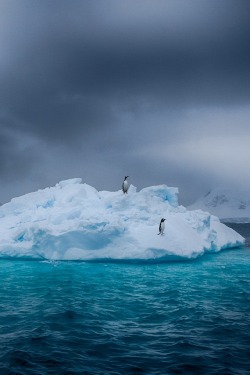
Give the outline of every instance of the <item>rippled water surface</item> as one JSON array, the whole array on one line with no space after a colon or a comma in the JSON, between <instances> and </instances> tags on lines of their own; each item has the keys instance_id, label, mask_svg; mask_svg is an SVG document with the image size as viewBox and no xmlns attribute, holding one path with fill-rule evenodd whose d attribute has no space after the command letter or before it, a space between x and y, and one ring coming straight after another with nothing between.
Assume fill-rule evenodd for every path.
<instances>
[{"instance_id":1,"label":"rippled water surface","mask_svg":"<svg viewBox=\"0 0 250 375\"><path fill-rule=\"evenodd\" d=\"M178 374L249 374L250 358L250 248L243 248L207 255L193 261L173 263L147 264L59 262L8 260L0 260L0 278L1 282L0 301L0 374Z\"/></svg>"}]
</instances>

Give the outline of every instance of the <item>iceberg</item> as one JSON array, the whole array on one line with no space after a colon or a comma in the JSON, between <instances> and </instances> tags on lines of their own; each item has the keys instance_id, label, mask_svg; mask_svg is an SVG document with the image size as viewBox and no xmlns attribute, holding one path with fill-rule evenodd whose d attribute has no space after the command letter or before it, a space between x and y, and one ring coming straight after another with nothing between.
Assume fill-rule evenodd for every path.
<instances>
[{"instance_id":1,"label":"iceberg","mask_svg":"<svg viewBox=\"0 0 250 375\"><path fill-rule=\"evenodd\" d=\"M0 207L0 258L10 257L53 260L159 260L195 258L207 252L215 252L228 248L239 247L244 244L244 238L232 229L220 222L218 218L200 210L188 211L185 207L178 205L178 188L170 187L163 185L147 187L139 191L131 184L127 195L120 190L115 192L99 191L85 183L79 178L59 182L54 187L50 187L15 198ZM161 218L166 218L164 235L158 235L158 229Z\"/></svg>"}]
</instances>

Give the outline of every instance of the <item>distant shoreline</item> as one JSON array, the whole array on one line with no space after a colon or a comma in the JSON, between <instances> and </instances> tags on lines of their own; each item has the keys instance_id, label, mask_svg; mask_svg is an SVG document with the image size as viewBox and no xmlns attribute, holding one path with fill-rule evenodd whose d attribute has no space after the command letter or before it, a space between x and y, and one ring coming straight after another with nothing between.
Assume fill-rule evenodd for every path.
<instances>
[{"instance_id":1,"label":"distant shoreline","mask_svg":"<svg viewBox=\"0 0 250 375\"><path fill-rule=\"evenodd\" d=\"M219 220L223 223L228 224L250 224L250 218L246 217L241 217L237 218L238 217L234 218L222 218Z\"/></svg>"}]
</instances>

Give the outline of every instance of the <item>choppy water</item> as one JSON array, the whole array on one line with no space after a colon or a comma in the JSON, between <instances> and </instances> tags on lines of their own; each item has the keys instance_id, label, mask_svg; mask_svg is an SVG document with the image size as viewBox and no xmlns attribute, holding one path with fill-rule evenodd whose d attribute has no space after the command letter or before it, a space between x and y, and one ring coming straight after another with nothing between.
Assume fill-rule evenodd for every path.
<instances>
[{"instance_id":1,"label":"choppy water","mask_svg":"<svg viewBox=\"0 0 250 375\"><path fill-rule=\"evenodd\" d=\"M0 374L186 374L249 374L250 360L250 248L225 251L205 256L193 261L175 263L149 264L58 262L46 262L7 260L0 260ZM246 234L250 239L250 230L245 228Z\"/></svg>"}]
</instances>

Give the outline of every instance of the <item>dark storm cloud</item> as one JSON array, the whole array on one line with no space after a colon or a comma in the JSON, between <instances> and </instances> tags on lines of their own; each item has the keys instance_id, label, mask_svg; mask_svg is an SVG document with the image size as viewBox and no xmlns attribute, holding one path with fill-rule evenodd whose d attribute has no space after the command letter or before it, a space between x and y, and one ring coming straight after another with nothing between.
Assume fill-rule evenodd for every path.
<instances>
[{"instance_id":1,"label":"dark storm cloud","mask_svg":"<svg viewBox=\"0 0 250 375\"><path fill-rule=\"evenodd\" d=\"M12 131L10 126L3 119L1 122L0 147L0 172L2 182L4 177L4 182L7 183L16 184L16 188L18 185L18 180L23 178L27 178L30 176L30 172L31 168L35 167L39 163L39 159L36 154L34 145L30 142L29 137L26 137L19 133ZM8 128L4 128L3 123L5 122Z\"/></svg>"},{"instance_id":2,"label":"dark storm cloud","mask_svg":"<svg viewBox=\"0 0 250 375\"><path fill-rule=\"evenodd\" d=\"M154 162L150 147L162 149L176 143L176 153L182 152L178 145L183 138L198 135L205 136L208 128L216 129L225 127L223 121L215 128L207 121L204 127L204 112L200 115L201 124L187 120L189 111L205 108L224 108L246 106L250 98L250 53L249 49L250 27L250 3L246 1L180 1L176 0L160 1L70 1L1 0L0 5L0 41L3 51L0 62L0 111L3 115L2 128L6 125L23 136L6 139L6 134L1 148L2 174L11 173L8 162L14 174L20 170L20 143L25 142L26 138L32 139L32 145L21 163L27 171L42 162L44 174L48 183L56 177L67 177L72 171L79 173L78 160L85 164L86 176L96 184L100 175L99 168L108 174L108 168L129 169L138 177L139 184L160 182L166 172L172 184L187 181L185 170L194 175L189 165L168 161L168 172L155 167L167 155L159 154ZM66 167L60 176L51 170L49 176L48 155L54 168L61 163ZM115 188L113 181L120 176L118 171L104 188ZM231 131L235 125L227 119L227 130ZM241 122L241 130L246 130L246 122ZM151 175L150 182L144 175ZM103 180L97 187L101 189ZM71 159L71 168L67 163ZM207 184L207 176L203 181Z\"/></svg>"},{"instance_id":3,"label":"dark storm cloud","mask_svg":"<svg viewBox=\"0 0 250 375\"><path fill-rule=\"evenodd\" d=\"M79 120L86 119L86 123L99 124L98 109L103 116L102 101L108 109L114 100L138 100L142 97L151 100L161 100L166 104L178 105L193 102L248 100L250 94L246 79L249 73L250 53L248 48L250 32L250 28L247 16L250 7L247 2L218 2L210 1L210 7L204 2L175 2L175 12L183 5L186 9L188 3L192 6L193 12L181 20L177 19L177 25L172 21L169 26L168 3L173 6L173 2L159 2L159 9L149 24L144 22L150 20L150 12L153 7L152 2L146 2L145 10L149 14L143 15L143 3L139 1L141 16L134 19L135 25L125 21L112 2L108 1L106 6L102 6L104 22L99 10L100 2L63 2L39 2L25 1L21 3L9 2L17 6L16 15L8 24L14 31L11 60L3 81L3 91L10 94L2 100L11 98L11 110L28 123L37 119L44 127L47 122L48 129L53 124L60 129L73 118L70 131L79 128ZM127 2L130 9L129 16L133 9L133 3ZM210 22L201 23L207 16ZM165 12L166 20L159 12ZM10 15L13 7L8 6ZM23 10L18 17L17 10ZM122 20L119 28L119 16ZM206 14L207 9L211 10Z\"/></svg>"}]
</instances>

